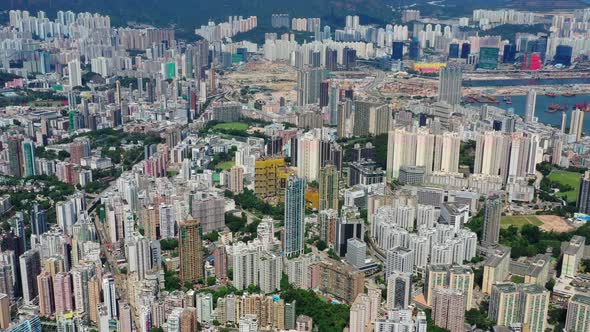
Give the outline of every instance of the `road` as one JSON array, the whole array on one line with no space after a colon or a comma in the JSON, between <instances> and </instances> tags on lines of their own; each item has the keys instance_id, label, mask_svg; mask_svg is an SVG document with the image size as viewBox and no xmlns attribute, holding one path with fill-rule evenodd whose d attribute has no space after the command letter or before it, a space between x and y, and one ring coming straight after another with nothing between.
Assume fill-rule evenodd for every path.
<instances>
[{"instance_id":1,"label":"road","mask_svg":"<svg viewBox=\"0 0 590 332\"><path fill-rule=\"evenodd\" d=\"M103 194L106 194L113 191L115 184L115 180L102 192L97 196L87 208L87 212L94 222L95 227L97 231L98 239L100 244L101 252L106 258L106 262L103 266L105 270L113 275L115 282L117 299L122 300L127 302L127 276L119 272L117 260L112 251L108 250L107 243L110 243L107 236L108 232L106 224L100 221L98 214L96 212L96 208ZM137 327L138 321L134 314L135 323Z\"/></svg>"},{"instance_id":2,"label":"road","mask_svg":"<svg viewBox=\"0 0 590 332\"><path fill-rule=\"evenodd\" d=\"M364 92L371 96L379 98L383 97L383 95L378 91L377 87L384 81L385 77L385 73L381 71L375 71L375 78L364 88Z\"/></svg>"}]
</instances>

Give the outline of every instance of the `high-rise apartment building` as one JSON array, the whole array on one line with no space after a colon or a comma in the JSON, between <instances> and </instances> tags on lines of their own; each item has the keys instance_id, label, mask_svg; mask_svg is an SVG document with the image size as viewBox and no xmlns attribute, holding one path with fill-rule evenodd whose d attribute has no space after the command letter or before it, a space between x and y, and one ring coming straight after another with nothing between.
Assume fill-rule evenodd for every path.
<instances>
[{"instance_id":1,"label":"high-rise apartment building","mask_svg":"<svg viewBox=\"0 0 590 332\"><path fill-rule=\"evenodd\" d=\"M23 300L25 304L31 304L38 294L37 276L41 273L40 251L32 249L25 252L19 257L20 269L21 284L23 296Z\"/></svg>"},{"instance_id":2,"label":"high-rise apartment building","mask_svg":"<svg viewBox=\"0 0 590 332\"><path fill-rule=\"evenodd\" d=\"M278 158L274 159L270 159L256 160L255 165L255 178L254 183L256 196L263 199L268 198L278 198L281 202L284 198L284 191L286 187L288 177L290 173L286 167L284 158Z\"/></svg>"},{"instance_id":3,"label":"high-rise apartment building","mask_svg":"<svg viewBox=\"0 0 590 332\"><path fill-rule=\"evenodd\" d=\"M499 243L500 224L501 218L501 214L503 209L504 203L502 198L497 196L487 197L485 204L484 217L484 221L482 237L481 243L485 246L493 246Z\"/></svg>"},{"instance_id":4,"label":"high-rise apartment building","mask_svg":"<svg viewBox=\"0 0 590 332\"><path fill-rule=\"evenodd\" d=\"M474 274L471 268L464 266L453 266L449 268L448 281L448 288L453 289L459 290L463 293L465 301L465 310L470 310L472 307L473 294L474 282Z\"/></svg>"},{"instance_id":5,"label":"high-rise apartment building","mask_svg":"<svg viewBox=\"0 0 590 332\"><path fill-rule=\"evenodd\" d=\"M435 325L448 330L451 332L464 332L465 330L464 324L465 320L465 304L464 295L460 290L452 289L439 288L434 291L434 297L432 313L433 320Z\"/></svg>"},{"instance_id":6,"label":"high-rise apartment building","mask_svg":"<svg viewBox=\"0 0 590 332\"><path fill-rule=\"evenodd\" d=\"M200 222L196 220L192 220L188 221L179 222L178 244L180 260L180 271L179 275L182 282L196 283L198 281L204 279L204 271L202 237L202 231Z\"/></svg>"},{"instance_id":7,"label":"high-rise apartment building","mask_svg":"<svg viewBox=\"0 0 590 332\"><path fill-rule=\"evenodd\" d=\"M304 240L305 194L305 180L291 174L288 179L288 183L285 192L285 202L284 245L284 251L287 256L297 255L303 253L304 247Z\"/></svg>"},{"instance_id":8,"label":"high-rise apartment building","mask_svg":"<svg viewBox=\"0 0 590 332\"><path fill-rule=\"evenodd\" d=\"M53 286L55 302L55 311L56 315L62 315L65 313L73 311L74 307L73 304L72 283L72 279L70 274L66 272L61 272L56 274L53 278L54 285Z\"/></svg>"},{"instance_id":9,"label":"high-rise apartment building","mask_svg":"<svg viewBox=\"0 0 590 332\"><path fill-rule=\"evenodd\" d=\"M412 290L412 273L397 272L393 272L387 280L387 310L402 309L406 309L409 305L411 300Z\"/></svg>"},{"instance_id":10,"label":"high-rise apartment building","mask_svg":"<svg viewBox=\"0 0 590 332\"><path fill-rule=\"evenodd\" d=\"M355 101L354 121L352 129L352 134L355 136L359 136L378 135L387 133L389 131L392 120L392 114L391 110L387 104L383 104L366 101Z\"/></svg>"},{"instance_id":11,"label":"high-rise apartment building","mask_svg":"<svg viewBox=\"0 0 590 332\"><path fill-rule=\"evenodd\" d=\"M527 94L525 110L525 118L524 116L525 123L531 123L534 121L535 117L536 100L537 94L535 89L529 89L528 93Z\"/></svg>"},{"instance_id":12,"label":"high-rise apartment building","mask_svg":"<svg viewBox=\"0 0 590 332\"><path fill-rule=\"evenodd\" d=\"M542 332L546 329L549 298L549 291L541 286L537 285L506 283L497 283L493 285L491 296L488 317L498 325L507 327L514 323L526 324L530 331L535 332Z\"/></svg>"},{"instance_id":13,"label":"high-rise apartment building","mask_svg":"<svg viewBox=\"0 0 590 332\"><path fill-rule=\"evenodd\" d=\"M297 104L301 106L318 103L320 98L320 88L321 82L325 80L325 70L322 68L306 68L298 70L297 75Z\"/></svg>"},{"instance_id":14,"label":"high-rise apartment building","mask_svg":"<svg viewBox=\"0 0 590 332\"><path fill-rule=\"evenodd\" d=\"M321 141L312 133L307 133L299 138L297 148L297 163L298 175L308 181L316 181L318 178L321 164L320 155L320 147Z\"/></svg>"},{"instance_id":15,"label":"high-rise apartment building","mask_svg":"<svg viewBox=\"0 0 590 332\"><path fill-rule=\"evenodd\" d=\"M37 277L37 285L39 292L38 299L40 316L47 317L51 317L55 310L54 292L53 287L52 277L50 273L46 271L42 271Z\"/></svg>"},{"instance_id":16,"label":"high-rise apartment building","mask_svg":"<svg viewBox=\"0 0 590 332\"><path fill-rule=\"evenodd\" d=\"M23 156L22 160L23 162L23 176L28 177L38 175L37 164L35 158L35 143L29 140L25 140L22 144L22 148Z\"/></svg>"},{"instance_id":17,"label":"high-rise apartment building","mask_svg":"<svg viewBox=\"0 0 590 332\"><path fill-rule=\"evenodd\" d=\"M208 233L213 231L222 229L225 224L225 199L205 192L199 192L190 195L189 208L192 218L199 221L203 233Z\"/></svg>"},{"instance_id":18,"label":"high-rise apartment building","mask_svg":"<svg viewBox=\"0 0 590 332\"><path fill-rule=\"evenodd\" d=\"M573 331L586 332L590 331L590 296L576 294L569 299L567 310L567 315L565 323L565 331Z\"/></svg>"},{"instance_id":19,"label":"high-rise apartment building","mask_svg":"<svg viewBox=\"0 0 590 332\"><path fill-rule=\"evenodd\" d=\"M462 70L460 66L449 65L440 69L439 74L438 99L439 102L445 102L450 105L457 105L461 102L462 94Z\"/></svg>"},{"instance_id":20,"label":"high-rise apartment building","mask_svg":"<svg viewBox=\"0 0 590 332\"><path fill-rule=\"evenodd\" d=\"M429 174L436 171L451 173L457 173L459 164L460 140L458 134L449 132L441 134L432 134L427 128L421 128L410 131L403 129L396 129L389 132L388 141L387 170L387 178L399 178L399 171L402 166L423 166L425 174Z\"/></svg>"},{"instance_id":21,"label":"high-rise apartment building","mask_svg":"<svg viewBox=\"0 0 590 332\"><path fill-rule=\"evenodd\" d=\"M235 194L239 194L243 192L244 188L244 168L241 166L234 166L230 169L229 178L229 183L228 188L231 192Z\"/></svg>"},{"instance_id":22,"label":"high-rise apartment building","mask_svg":"<svg viewBox=\"0 0 590 332\"><path fill-rule=\"evenodd\" d=\"M321 169L320 168L319 185L319 211L323 210L330 209L338 210L338 202L339 182L338 171L334 165L328 165Z\"/></svg>"},{"instance_id":23,"label":"high-rise apartment building","mask_svg":"<svg viewBox=\"0 0 590 332\"><path fill-rule=\"evenodd\" d=\"M8 149L9 166L11 175L15 177L22 177L23 173L22 165L24 164L22 148L22 139L18 137L10 137L8 140L8 144L7 151Z\"/></svg>"},{"instance_id":24,"label":"high-rise apartment building","mask_svg":"<svg viewBox=\"0 0 590 332\"><path fill-rule=\"evenodd\" d=\"M357 295L364 292L364 274L360 271L355 271L349 266L333 260L326 260L319 263L319 281L318 288L323 292L331 294L336 297L350 303L356 299Z\"/></svg>"},{"instance_id":25,"label":"high-rise apartment building","mask_svg":"<svg viewBox=\"0 0 590 332\"><path fill-rule=\"evenodd\" d=\"M76 59L69 62L68 63L69 82L71 87L82 86L82 75L81 71L80 60Z\"/></svg>"},{"instance_id":26,"label":"high-rise apartment building","mask_svg":"<svg viewBox=\"0 0 590 332\"><path fill-rule=\"evenodd\" d=\"M576 141L580 141L582 135L583 129L584 113L581 109L576 109L572 111L571 116L569 134L575 136Z\"/></svg>"},{"instance_id":27,"label":"high-rise apartment building","mask_svg":"<svg viewBox=\"0 0 590 332\"><path fill-rule=\"evenodd\" d=\"M118 317L117 306L117 302L115 281L112 275L105 275L102 280L102 292L105 306L107 310L108 315L110 319L115 319Z\"/></svg>"},{"instance_id":28,"label":"high-rise apartment building","mask_svg":"<svg viewBox=\"0 0 590 332\"><path fill-rule=\"evenodd\" d=\"M580 186L578 196L576 203L578 212L586 214L590 214L590 171L586 171L580 179Z\"/></svg>"},{"instance_id":29,"label":"high-rise apartment building","mask_svg":"<svg viewBox=\"0 0 590 332\"><path fill-rule=\"evenodd\" d=\"M580 263L584 255L585 245L586 238L581 236L576 235L572 237L572 238L563 250L563 256L562 260L561 273L560 277L567 277L572 278L577 275Z\"/></svg>"},{"instance_id":30,"label":"high-rise apartment building","mask_svg":"<svg viewBox=\"0 0 590 332\"><path fill-rule=\"evenodd\" d=\"M11 318L10 299L8 295L3 293L0 293L0 329L3 330L7 330L11 323Z\"/></svg>"},{"instance_id":31,"label":"high-rise apartment building","mask_svg":"<svg viewBox=\"0 0 590 332\"><path fill-rule=\"evenodd\" d=\"M386 254L385 271L385 277L387 278L395 272L413 273L414 263L414 253L412 250L402 247L395 247L388 250Z\"/></svg>"},{"instance_id":32,"label":"high-rise apartment building","mask_svg":"<svg viewBox=\"0 0 590 332\"><path fill-rule=\"evenodd\" d=\"M493 283L504 281L509 272L510 254L510 248L501 247L493 251L493 253L489 254L484 264L484 271L482 285L482 292L485 294L491 294Z\"/></svg>"},{"instance_id":33,"label":"high-rise apartment building","mask_svg":"<svg viewBox=\"0 0 590 332\"><path fill-rule=\"evenodd\" d=\"M520 301L521 309L521 322L527 326L531 332L544 332L547 326L548 310L550 297L550 293L544 286L534 285L520 285L520 291L521 297Z\"/></svg>"}]
</instances>

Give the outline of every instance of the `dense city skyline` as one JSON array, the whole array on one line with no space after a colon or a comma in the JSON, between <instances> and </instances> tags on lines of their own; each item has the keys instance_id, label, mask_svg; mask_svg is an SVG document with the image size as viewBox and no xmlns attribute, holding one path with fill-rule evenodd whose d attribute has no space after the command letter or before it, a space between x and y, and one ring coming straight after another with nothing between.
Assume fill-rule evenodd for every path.
<instances>
[{"instance_id":1,"label":"dense city skyline","mask_svg":"<svg viewBox=\"0 0 590 332\"><path fill-rule=\"evenodd\" d=\"M590 332L590 247L590 120L584 115L590 111L590 6L574 1L521 1L460 4L454 1L387 4L383 2L322 1L280 9L284 4L247 3L225 2L201 4L199 15L173 14L193 5L174 0L164 9L148 0L131 15L126 15L135 2L90 4L76 12L59 0L31 4L13 0L0 19L0 331L73 331L210 332L306 331L369 332L563 331Z\"/></svg>"}]
</instances>

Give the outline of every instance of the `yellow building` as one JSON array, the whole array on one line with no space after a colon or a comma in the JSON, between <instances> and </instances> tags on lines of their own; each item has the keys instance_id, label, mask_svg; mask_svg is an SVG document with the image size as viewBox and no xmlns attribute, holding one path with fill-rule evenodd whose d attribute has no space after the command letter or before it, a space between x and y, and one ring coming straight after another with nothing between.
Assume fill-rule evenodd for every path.
<instances>
[{"instance_id":1,"label":"yellow building","mask_svg":"<svg viewBox=\"0 0 590 332\"><path fill-rule=\"evenodd\" d=\"M280 201L284 200L284 191L286 187L289 174L291 173L286 166L283 158L277 158L275 159L257 160L255 163L255 195L262 199L271 198L276 198Z\"/></svg>"},{"instance_id":2,"label":"yellow building","mask_svg":"<svg viewBox=\"0 0 590 332\"><path fill-rule=\"evenodd\" d=\"M313 210L317 210L319 207L319 193L316 189L310 188L308 188L305 193L306 208L312 209Z\"/></svg>"}]
</instances>

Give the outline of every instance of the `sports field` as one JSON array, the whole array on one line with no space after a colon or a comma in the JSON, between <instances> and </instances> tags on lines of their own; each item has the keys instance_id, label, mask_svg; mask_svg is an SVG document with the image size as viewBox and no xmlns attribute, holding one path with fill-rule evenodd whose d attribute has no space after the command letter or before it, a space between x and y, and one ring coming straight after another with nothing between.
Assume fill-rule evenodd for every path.
<instances>
[{"instance_id":1,"label":"sports field","mask_svg":"<svg viewBox=\"0 0 590 332\"><path fill-rule=\"evenodd\" d=\"M213 127L214 131L215 129L224 130L237 130L244 131L248 129L248 124L237 122L230 122L226 123L221 123L217 124Z\"/></svg>"},{"instance_id":2,"label":"sports field","mask_svg":"<svg viewBox=\"0 0 590 332\"><path fill-rule=\"evenodd\" d=\"M235 162L231 161L226 161L228 162L223 162L219 164L216 165L216 168L219 168L223 170L230 170L235 164Z\"/></svg>"},{"instance_id":3,"label":"sports field","mask_svg":"<svg viewBox=\"0 0 590 332\"><path fill-rule=\"evenodd\" d=\"M533 225L539 226L544 225L542 221L538 219L538 217L534 215L524 216L518 215L520 216L505 216L501 218L501 228L507 228L512 225L517 226L515 227L520 228L523 226L528 224Z\"/></svg>"},{"instance_id":4,"label":"sports field","mask_svg":"<svg viewBox=\"0 0 590 332\"><path fill-rule=\"evenodd\" d=\"M576 172L571 172L559 170L553 170L549 175L549 180L565 185L569 185L575 189L571 191L557 193L559 194L557 195L565 199L570 202L576 202L579 190L580 180L581 174Z\"/></svg>"},{"instance_id":5,"label":"sports field","mask_svg":"<svg viewBox=\"0 0 590 332\"><path fill-rule=\"evenodd\" d=\"M501 219L501 227L505 229L512 225L520 229L525 225L529 224L538 226L541 230L549 232L556 232L560 233L572 231L573 227L567 223L565 219L559 216L551 215L519 215L515 216L503 216Z\"/></svg>"}]
</instances>

